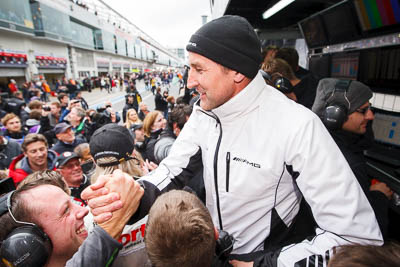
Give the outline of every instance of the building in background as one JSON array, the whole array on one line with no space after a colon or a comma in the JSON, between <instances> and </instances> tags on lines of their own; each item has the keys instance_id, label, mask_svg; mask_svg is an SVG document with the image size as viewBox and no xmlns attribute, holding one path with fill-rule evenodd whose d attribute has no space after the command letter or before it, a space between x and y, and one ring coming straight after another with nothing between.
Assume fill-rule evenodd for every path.
<instances>
[{"instance_id":1,"label":"building in background","mask_svg":"<svg viewBox=\"0 0 400 267\"><path fill-rule=\"evenodd\" d=\"M134 70L172 68L182 66L183 60L169 51L123 16L101 0L76 1L72 0L2 0L0 7L0 83L5 85L11 77L20 83L26 80L34 80L42 76L52 84L55 80L64 77L78 79L88 76L92 77L108 73L121 76Z\"/></svg>"}]
</instances>

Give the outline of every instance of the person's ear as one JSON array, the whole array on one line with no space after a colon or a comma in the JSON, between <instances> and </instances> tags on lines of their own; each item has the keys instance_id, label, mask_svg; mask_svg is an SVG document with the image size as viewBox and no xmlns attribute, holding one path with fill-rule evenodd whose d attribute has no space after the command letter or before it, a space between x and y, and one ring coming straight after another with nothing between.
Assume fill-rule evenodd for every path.
<instances>
[{"instance_id":1,"label":"person's ear","mask_svg":"<svg viewBox=\"0 0 400 267\"><path fill-rule=\"evenodd\" d=\"M245 78L246 77L242 74L238 72L235 72L234 77L234 81L235 83L239 83L243 81Z\"/></svg>"},{"instance_id":2,"label":"person's ear","mask_svg":"<svg viewBox=\"0 0 400 267\"><path fill-rule=\"evenodd\" d=\"M215 240L218 240L219 238L219 233L216 227L214 225L214 230Z\"/></svg>"}]
</instances>

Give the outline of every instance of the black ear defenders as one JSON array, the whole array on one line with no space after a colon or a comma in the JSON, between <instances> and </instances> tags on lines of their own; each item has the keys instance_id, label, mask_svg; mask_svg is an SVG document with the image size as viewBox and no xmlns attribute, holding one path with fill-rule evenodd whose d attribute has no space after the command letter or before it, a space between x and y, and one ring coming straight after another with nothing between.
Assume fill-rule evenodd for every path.
<instances>
[{"instance_id":1,"label":"black ear defenders","mask_svg":"<svg viewBox=\"0 0 400 267\"><path fill-rule=\"evenodd\" d=\"M349 109L351 104L347 97L347 92L350 85L352 81L350 80L339 80L335 85L331 95L327 100L325 109L323 113L322 120L326 127L330 130L337 130L341 128L343 124L347 119Z\"/></svg>"},{"instance_id":2,"label":"black ear defenders","mask_svg":"<svg viewBox=\"0 0 400 267\"><path fill-rule=\"evenodd\" d=\"M45 233L36 225L32 223L19 221L15 219L15 218L11 211L11 204L12 196L15 191L13 191L0 198L0 216L8 212L13 220L17 223L22 225L15 229L8 235L6 239L1 242L1 248L0 253L2 262L7 266L24 267L41 267L45 265L52 251L52 245L50 240L46 233Z\"/></svg>"},{"instance_id":3,"label":"black ear defenders","mask_svg":"<svg viewBox=\"0 0 400 267\"><path fill-rule=\"evenodd\" d=\"M281 75L277 73L275 73L272 75L262 70L260 70L261 73L266 82L280 91L285 94L288 94L293 92L293 87L289 80Z\"/></svg>"}]
</instances>

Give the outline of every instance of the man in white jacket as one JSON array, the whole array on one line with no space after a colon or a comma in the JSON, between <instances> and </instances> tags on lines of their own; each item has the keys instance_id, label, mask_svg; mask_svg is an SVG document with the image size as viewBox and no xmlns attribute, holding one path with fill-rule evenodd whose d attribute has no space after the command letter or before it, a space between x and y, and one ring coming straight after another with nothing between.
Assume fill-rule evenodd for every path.
<instances>
[{"instance_id":1,"label":"man in white jacket","mask_svg":"<svg viewBox=\"0 0 400 267\"><path fill-rule=\"evenodd\" d=\"M382 245L382 237L372 209L342 154L318 117L309 110L287 98L277 90L267 85L258 70L262 61L260 43L251 25L243 18L236 16L224 16L202 26L191 38L188 45L190 67L188 87L195 88L200 94L200 100L196 103L192 114L170 151L169 156L160 163L159 167L144 178L163 191L183 187L192 172L193 158L201 152L204 169L204 182L206 190L206 203L216 227L232 234L236 240L232 254L252 254L250 266L304 266L309 262L324 267L331 256L333 247L353 243ZM288 244L303 198L311 208L316 224L314 236ZM102 198L95 206L108 204ZM264 249L270 249L260 253Z\"/></svg>"}]
</instances>

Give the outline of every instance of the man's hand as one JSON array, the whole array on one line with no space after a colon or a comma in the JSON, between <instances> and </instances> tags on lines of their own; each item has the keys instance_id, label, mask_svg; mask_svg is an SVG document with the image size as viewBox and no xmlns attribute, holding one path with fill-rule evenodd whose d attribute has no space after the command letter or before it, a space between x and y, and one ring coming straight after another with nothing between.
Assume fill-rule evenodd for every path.
<instances>
[{"instance_id":1,"label":"man's hand","mask_svg":"<svg viewBox=\"0 0 400 267\"><path fill-rule=\"evenodd\" d=\"M119 170L117 170L111 175L103 175L98 178L96 182L84 190L81 195L82 199L88 200L88 204L96 222L103 227L103 224L108 223L107 220L118 222L120 219L124 226L126 223L136 210L139 205L139 203L144 191L137 182L135 182L133 178ZM121 214L125 212L125 218L121 218ZM122 220L127 220L123 222Z\"/></svg>"},{"instance_id":2,"label":"man's hand","mask_svg":"<svg viewBox=\"0 0 400 267\"><path fill-rule=\"evenodd\" d=\"M42 117L47 117L50 112L51 111L45 111L43 108L42 111L42 115L41 113Z\"/></svg>"},{"instance_id":3,"label":"man's hand","mask_svg":"<svg viewBox=\"0 0 400 267\"><path fill-rule=\"evenodd\" d=\"M149 162L147 158L143 163L143 165L141 167L143 171L144 175L145 175L152 171L158 167L158 165L153 162Z\"/></svg>"},{"instance_id":4,"label":"man's hand","mask_svg":"<svg viewBox=\"0 0 400 267\"><path fill-rule=\"evenodd\" d=\"M119 193L120 200L117 200L116 203L121 202L122 206L116 211L112 212L112 217L108 220L99 224L103 229L116 239L118 239L125 225L132 216L136 211L139 206L142 197L144 193L144 190L133 178L119 170L115 170L108 182L104 185L110 192L111 195L115 192ZM111 197L112 200L116 198Z\"/></svg>"},{"instance_id":5,"label":"man's hand","mask_svg":"<svg viewBox=\"0 0 400 267\"><path fill-rule=\"evenodd\" d=\"M387 198L390 199L392 198L393 192L385 183L381 182L378 182L370 186L370 191L379 191L386 195Z\"/></svg>"}]
</instances>

